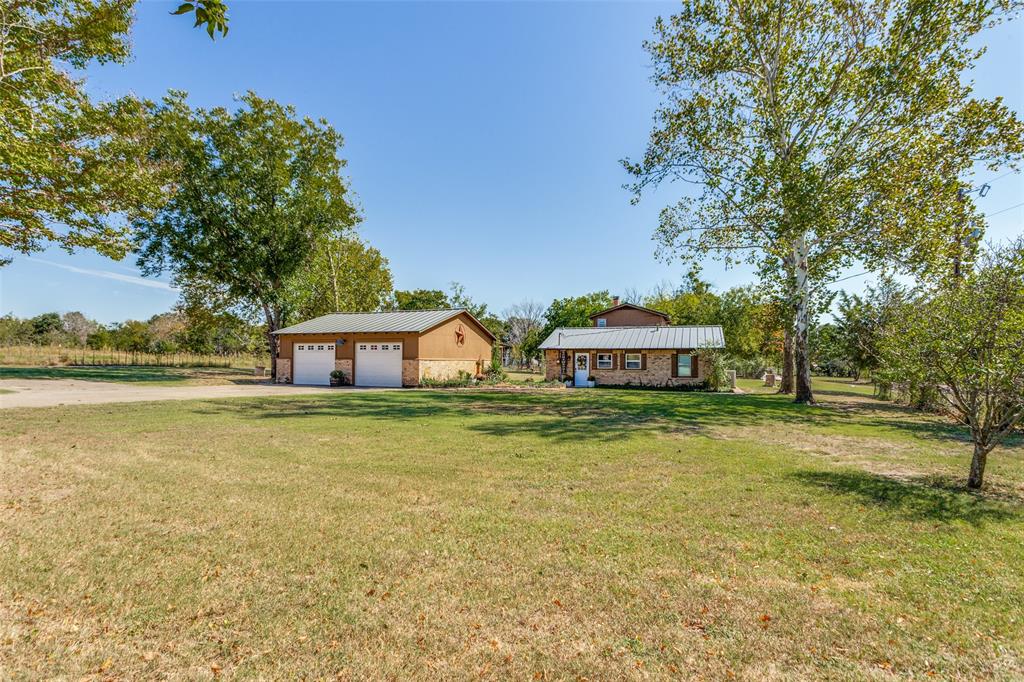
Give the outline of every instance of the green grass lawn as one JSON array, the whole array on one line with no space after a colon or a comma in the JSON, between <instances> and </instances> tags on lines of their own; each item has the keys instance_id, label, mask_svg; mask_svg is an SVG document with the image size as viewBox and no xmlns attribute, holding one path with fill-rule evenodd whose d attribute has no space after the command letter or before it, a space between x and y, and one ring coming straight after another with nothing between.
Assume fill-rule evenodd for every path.
<instances>
[{"instance_id":1,"label":"green grass lawn","mask_svg":"<svg viewBox=\"0 0 1024 682\"><path fill-rule=\"evenodd\" d=\"M62 366L40 367L16 366L0 366L0 379L73 379L77 380L176 385L243 383L270 380L265 378L254 377L252 368L224 367L171 367L149 366Z\"/></svg>"},{"instance_id":2,"label":"green grass lawn","mask_svg":"<svg viewBox=\"0 0 1024 682\"><path fill-rule=\"evenodd\" d=\"M819 407L795 406L786 397L612 390L499 393L462 391L352 392L305 397L85 406L0 411L0 678L327 677L358 679L635 679L679 677L770 679L1021 678L1024 667L1024 445L994 452L983 495L963 490L970 449L960 432L942 421L838 390Z\"/></svg>"},{"instance_id":3,"label":"green grass lawn","mask_svg":"<svg viewBox=\"0 0 1024 682\"><path fill-rule=\"evenodd\" d=\"M532 372L511 370L506 372L508 378L510 382L519 383L541 383L545 382L545 374L542 372Z\"/></svg>"},{"instance_id":4,"label":"green grass lawn","mask_svg":"<svg viewBox=\"0 0 1024 682\"><path fill-rule=\"evenodd\" d=\"M874 385L870 383L856 382L850 378L832 377L822 377L816 376L811 378L814 392L827 397L832 396L874 396ZM778 387L765 387L763 380L755 379L737 378L737 387L748 393L771 394L778 392Z\"/></svg>"}]
</instances>

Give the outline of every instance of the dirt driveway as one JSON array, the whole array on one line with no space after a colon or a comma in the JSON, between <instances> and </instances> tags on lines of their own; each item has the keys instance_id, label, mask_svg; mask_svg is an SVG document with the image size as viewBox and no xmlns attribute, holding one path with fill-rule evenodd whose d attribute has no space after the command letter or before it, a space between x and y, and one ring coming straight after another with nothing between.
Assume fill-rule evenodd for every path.
<instances>
[{"instance_id":1,"label":"dirt driveway","mask_svg":"<svg viewBox=\"0 0 1024 682\"><path fill-rule=\"evenodd\" d=\"M386 389L332 389L327 387L260 384L170 386L149 386L110 382L88 381L69 379L0 379L0 389L12 393L0 393L0 409L23 407L41 407L62 405L197 399L211 399L235 397L280 396L336 392L340 390L390 390Z\"/></svg>"}]
</instances>

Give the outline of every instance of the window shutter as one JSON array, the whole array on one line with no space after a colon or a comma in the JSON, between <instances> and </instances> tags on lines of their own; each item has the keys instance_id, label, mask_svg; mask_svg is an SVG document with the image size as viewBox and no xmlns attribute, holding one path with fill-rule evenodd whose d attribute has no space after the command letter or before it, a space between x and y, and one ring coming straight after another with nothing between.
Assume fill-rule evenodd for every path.
<instances>
[{"instance_id":1,"label":"window shutter","mask_svg":"<svg viewBox=\"0 0 1024 682\"><path fill-rule=\"evenodd\" d=\"M671 378L678 378L678 353L671 353Z\"/></svg>"},{"instance_id":2,"label":"window shutter","mask_svg":"<svg viewBox=\"0 0 1024 682\"><path fill-rule=\"evenodd\" d=\"M612 352L611 351L612 365L612 369L614 370L618 369L618 353Z\"/></svg>"},{"instance_id":3,"label":"window shutter","mask_svg":"<svg viewBox=\"0 0 1024 682\"><path fill-rule=\"evenodd\" d=\"M646 370L647 368L647 354L645 353L641 353L641 370Z\"/></svg>"},{"instance_id":4,"label":"window shutter","mask_svg":"<svg viewBox=\"0 0 1024 682\"><path fill-rule=\"evenodd\" d=\"M590 350L589 371L592 373L597 367L597 352L592 350L591 352Z\"/></svg>"},{"instance_id":5,"label":"window shutter","mask_svg":"<svg viewBox=\"0 0 1024 682\"><path fill-rule=\"evenodd\" d=\"M699 376L699 357L695 354L691 354L691 372L690 376L696 378Z\"/></svg>"}]
</instances>

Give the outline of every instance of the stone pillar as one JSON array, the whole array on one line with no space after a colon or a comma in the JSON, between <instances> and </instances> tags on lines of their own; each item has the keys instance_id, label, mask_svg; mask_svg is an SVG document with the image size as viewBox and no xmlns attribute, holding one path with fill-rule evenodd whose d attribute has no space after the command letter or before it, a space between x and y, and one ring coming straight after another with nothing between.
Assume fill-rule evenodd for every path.
<instances>
[{"instance_id":1,"label":"stone pillar","mask_svg":"<svg viewBox=\"0 0 1024 682\"><path fill-rule=\"evenodd\" d=\"M287 359L277 358L277 374L275 378L275 383L285 384L287 383L291 383L291 359Z\"/></svg>"}]
</instances>

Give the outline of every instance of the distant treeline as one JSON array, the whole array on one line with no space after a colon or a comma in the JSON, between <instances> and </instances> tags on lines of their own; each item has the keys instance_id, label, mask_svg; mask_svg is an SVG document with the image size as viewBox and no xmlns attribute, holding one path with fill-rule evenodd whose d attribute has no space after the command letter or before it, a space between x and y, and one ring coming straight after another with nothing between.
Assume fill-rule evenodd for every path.
<instances>
[{"instance_id":1,"label":"distant treeline","mask_svg":"<svg viewBox=\"0 0 1024 682\"><path fill-rule=\"evenodd\" d=\"M49 312L30 318L19 318L10 314L0 317L0 346L33 345L73 348L106 349L136 353L169 354L237 355L242 354L265 355L268 351L261 327L250 324L231 313L189 315L178 310L153 316L147 320L130 320L106 325L88 318L79 311L63 313Z\"/></svg>"}]
</instances>

